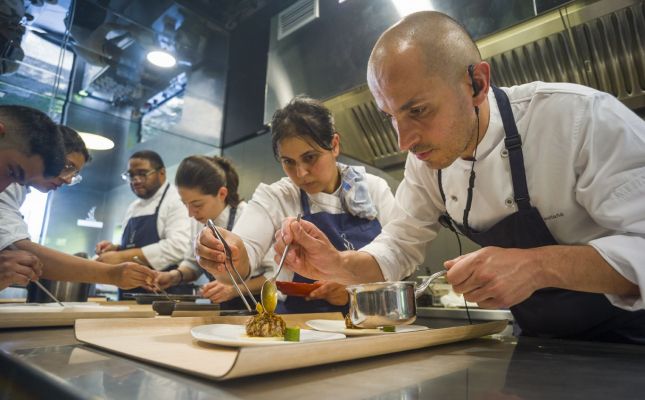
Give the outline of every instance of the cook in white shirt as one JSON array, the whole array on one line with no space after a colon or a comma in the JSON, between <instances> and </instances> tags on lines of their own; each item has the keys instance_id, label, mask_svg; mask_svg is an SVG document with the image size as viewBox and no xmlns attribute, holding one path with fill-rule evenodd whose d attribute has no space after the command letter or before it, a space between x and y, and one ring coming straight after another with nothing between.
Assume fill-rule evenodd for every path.
<instances>
[{"instance_id":1,"label":"cook in white shirt","mask_svg":"<svg viewBox=\"0 0 645 400\"><path fill-rule=\"evenodd\" d=\"M391 191L384 180L365 172L364 168L347 166L335 162L339 153L340 135L334 130L332 114L318 101L297 96L286 106L275 113L271 124L274 153L281 163L287 177L270 185L260 184L256 190L243 215L230 236L232 241L240 251L238 266L255 270L274 242L274 236L284 218L301 213L303 220L311 221L326 232L334 248L343 250L361 247L379 234L382 224L389 222L394 214L395 203ZM303 312L344 310L349 298L343 286L335 282L333 277L329 277L321 286L309 294L309 300L294 296L281 297L277 312ZM200 265L217 272L221 265L221 254L211 253L208 247L218 250L220 243L205 229L199 239L208 246L197 245ZM285 270L277 280L305 283L314 282Z\"/></svg>"},{"instance_id":2,"label":"cook in white shirt","mask_svg":"<svg viewBox=\"0 0 645 400\"><path fill-rule=\"evenodd\" d=\"M119 245L104 241L97 244L96 251L99 256L98 260L109 263L116 263L128 260L137 260L158 271L174 268L182 260L185 253L190 247L190 220L175 188L166 181L165 168L160 156L152 151L140 151L133 154L128 161L128 171L122 175L130 182L131 189L139 198L129 205L125 217L122 241ZM171 287L170 292L189 293L193 290L185 286ZM129 292L142 292L136 289ZM121 298L124 291L120 291Z\"/></svg>"},{"instance_id":3,"label":"cook in white shirt","mask_svg":"<svg viewBox=\"0 0 645 400\"><path fill-rule=\"evenodd\" d=\"M321 234L304 222L286 221L283 227L285 242L296 241L287 259L287 266L306 276L322 279L332 276L344 282L358 281L369 270L388 280L402 279L422 260L424 247L438 234L440 217L445 214L454 227L486 247L446 262L448 282L467 299L487 308L511 307L523 335L637 343L645 343L645 263L645 122L611 96L579 85L536 82L512 88L491 91L489 65L481 60L477 47L460 26L442 13L420 12L406 18L385 32L373 49L368 68L368 83L380 109L390 117L398 133L400 149L409 151L404 178L395 196L402 212L374 242L357 252L335 252L312 241ZM278 252L285 246L280 242L275 245ZM438 169L441 173L442 199Z\"/></svg>"}]
</instances>

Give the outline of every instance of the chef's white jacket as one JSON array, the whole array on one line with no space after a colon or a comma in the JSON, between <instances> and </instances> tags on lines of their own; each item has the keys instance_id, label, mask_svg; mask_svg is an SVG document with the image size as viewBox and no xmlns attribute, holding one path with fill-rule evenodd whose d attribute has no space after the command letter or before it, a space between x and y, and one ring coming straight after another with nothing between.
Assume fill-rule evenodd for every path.
<instances>
[{"instance_id":1,"label":"chef's white jacket","mask_svg":"<svg viewBox=\"0 0 645 400\"><path fill-rule=\"evenodd\" d=\"M20 240L30 239L28 227L21 214L20 209L30 189L25 186L22 186L16 183L11 183L5 190L0 193L0 250L4 249L10 245Z\"/></svg>"},{"instance_id":2,"label":"chef's white jacket","mask_svg":"<svg viewBox=\"0 0 645 400\"><path fill-rule=\"evenodd\" d=\"M628 298L606 295L614 305L629 310L643 309L645 290L645 122L611 95L575 84L536 82L502 89L508 94L519 133L521 137L527 183L531 202L540 212L554 238L561 244L588 244L594 247L608 263L626 278L640 286L640 298ZM435 238L440 227L436 220L446 208L452 218L461 224L466 200L471 161L459 159L442 171L442 181L446 197L445 208L438 189L437 172L412 155L408 155L403 181L397 190L396 199L401 212L372 243L362 249L375 257L386 279L397 280L410 274L415 266L423 261L425 245ZM490 108L490 124L477 150L476 177L469 225L479 231L486 230L518 209L514 203L509 161L504 145L504 132L498 107L491 89L488 97Z\"/></svg>"}]
</instances>

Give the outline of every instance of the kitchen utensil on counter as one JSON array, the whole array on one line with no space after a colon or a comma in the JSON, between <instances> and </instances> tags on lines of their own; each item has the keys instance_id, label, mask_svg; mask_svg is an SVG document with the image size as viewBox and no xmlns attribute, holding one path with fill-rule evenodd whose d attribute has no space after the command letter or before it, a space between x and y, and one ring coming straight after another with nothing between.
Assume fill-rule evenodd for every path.
<instances>
[{"instance_id":1,"label":"kitchen utensil on counter","mask_svg":"<svg viewBox=\"0 0 645 400\"><path fill-rule=\"evenodd\" d=\"M60 281L55 281L44 279L30 282L27 286L27 303L48 303L53 301L58 303L63 302L86 302L92 285L88 283Z\"/></svg>"},{"instance_id":2,"label":"kitchen utensil on counter","mask_svg":"<svg viewBox=\"0 0 645 400\"><path fill-rule=\"evenodd\" d=\"M167 297L162 294L152 293L125 293L124 296L127 299L135 299L137 304L151 304L156 301L166 301ZM173 300L183 302L193 302L202 297L196 295L182 294L175 294L169 293L168 296Z\"/></svg>"},{"instance_id":3,"label":"kitchen utensil on counter","mask_svg":"<svg viewBox=\"0 0 645 400\"><path fill-rule=\"evenodd\" d=\"M216 311L220 309L219 304L201 304L193 302L164 301L154 301L152 304L152 309L160 315L171 315L175 311Z\"/></svg>"},{"instance_id":4,"label":"kitchen utensil on counter","mask_svg":"<svg viewBox=\"0 0 645 400\"><path fill-rule=\"evenodd\" d=\"M349 299L350 305L349 315L353 325L362 328L374 328L391 325L405 325L413 323L416 319L416 300L435 279L445 275L447 271L443 270L429 276L417 289L415 282L407 281L367 283L348 286Z\"/></svg>"},{"instance_id":5,"label":"kitchen utensil on counter","mask_svg":"<svg viewBox=\"0 0 645 400\"><path fill-rule=\"evenodd\" d=\"M55 302L62 307L64 307L64 304L59 300L43 285L37 280L30 281L34 284Z\"/></svg>"},{"instance_id":6,"label":"kitchen utensil on counter","mask_svg":"<svg viewBox=\"0 0 645 400\"><path fill-rule=\"evenodd\" d=\"M246 307L249 312L253 314L253 310L246 299L237 282L231 271L231 268L233 270L248 293L254 304L256 310L258 305L258 304L250 290L234 265L232 258L232 251L212 220L208 218L207 225L213 233L222 243L224 248L226 259L230 265L230 269L226 261L224 264L226 270L235 288Z\"/></svg>"},{"instance_id":7,"label":"kitchen utensil on counter","mask_svg":"<svg viewBox=\"0 0 645 400\"><path fill-rule=\"evenodd\" d=\"M279 263L278 267L274 276L266 280L262 286L261 291L261 302L264 309L268 312L273 313L277 307L277 303L278 299L277 294L276 279L280 272L282 268L287 254L290 247L290 243L286 245ZM301 218L300 212L297 216L296 221L299 222Z\"/></svg>"}]
</instances>

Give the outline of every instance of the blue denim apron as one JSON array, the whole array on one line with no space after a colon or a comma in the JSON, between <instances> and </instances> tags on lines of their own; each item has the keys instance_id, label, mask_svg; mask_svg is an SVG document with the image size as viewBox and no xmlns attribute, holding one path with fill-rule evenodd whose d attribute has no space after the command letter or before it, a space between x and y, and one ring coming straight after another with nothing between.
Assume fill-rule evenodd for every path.
<instances>
[{"instance_id":1,"label":"blue denim apron","mask_svg":"<svg viewBox=\"0 0 645 400\"><path fill-rule=\"evenodd\" d=\"M303 214L302 219L312 223L325 234L336 249L340 251L360 249L371 242L374 238L380 234L382 228L378 219L370 220L354 216L348 213L334 214L326 212L311 213L308 196L304 190L300 190L300 198ZM288 296L284 302L278 302L277 313L336 312L341 312L345 314L348 312L348 305L342 306L335 306L321 299L307 301L302 297ZM294 273L293 282L313 283L315 281Z\"/></svg>"},{"instance_id":2,"label":"blue denim apron","mask_svg":"<svg viewBox=\"0 0 645 400\"><path fill-rule=\"evenodd\" d=\"M141 248L148 245L159 242L161 240L157 230L157 221L160 207L170 186L168 185L165 189L157 206L153 214L134 217L129 219L122 235L121 249ZM168 288L166 292L175 294L192 294L192 286L181 284L176 286ZM123 301L125 293L150 293L142 288L135 288L133 289L119 289L119 299ZM172 270L178 266L174 265L166 268L165 270Z\"/></svg>"},{"instance_id":3,"label":"blue denim apron","mask_svg":"<svg viewBox=\"0 0 645 400\"><path fill-rule=\"evenodd\" d=\"M515 320L515 334L526 336L645 344L645 311L630 312L613 306L603 294L581 292L555 288L544 288L537 291L526 300L512 307L511 311ZM505 92L493 86L493 90L501 115L505 132L505 146L508 151L515 202L518 207L518 211L504 218L486 231L478 232L467 226L458 225L446 212L444 216L463 234L479 245L523 249L558 244L550 232L538 210L531 205L526 179L521 140L517 130L509 100ZM441 181L441 169L438 174L440 192L445 205L446 200ZM470 192L467 204L473 199Z\"/></svg>"}]
</instances>

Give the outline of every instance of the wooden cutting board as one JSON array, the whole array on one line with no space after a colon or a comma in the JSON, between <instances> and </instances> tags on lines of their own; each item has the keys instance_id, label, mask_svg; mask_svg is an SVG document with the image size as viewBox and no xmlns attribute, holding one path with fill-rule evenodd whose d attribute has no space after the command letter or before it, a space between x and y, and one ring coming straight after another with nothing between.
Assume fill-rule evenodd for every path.
<instances>
[{"instance_id":1,"label":"wooden cutting board","mask_svg":"<svg viewBox=\"0 0 645 400\"><path fill-rule=\"evenodd\" d=\"M19 312L14 311L8 312L4 312L0 307L0 329L54 326L73 326L76 319L117 318L150 318L156 315L150 305L141 306L133 305L127 305L128 309L124 310L122 305L118 307L114 307L107 305L101 305L102 311L92 310L83 310L51 312L46 310L39 311ZM109 309L114 308L114 310Z\"/></svg>"},{"instance_id":2,"label":"wooden cutting board","mask_svg":"<svg viewBox=\"0 0 645 400\"><path fill-rule=\"evenodd\" d=\"M507 325L509 321L497 321L478 324L389 335L354 337L338 340L271 346L232 348L199 342L193 339L190 333L192 327L209 324L244 324L249 317L183 317L159 319L77 320L75 326L76 339L82 342L132 358L214 380L221 380L368 357L461 341L501 332ZM288 326L299 326L306 329L305 321L313 319L342 319L341 313L296 314L283 316Z\"/></svg>"}]
</instances>

